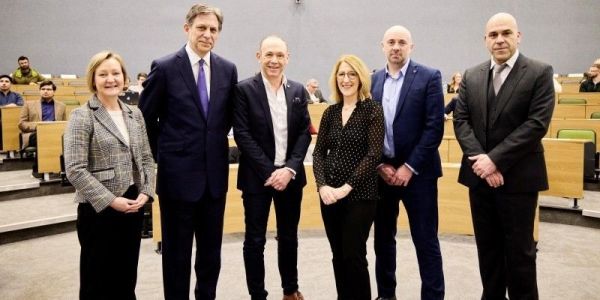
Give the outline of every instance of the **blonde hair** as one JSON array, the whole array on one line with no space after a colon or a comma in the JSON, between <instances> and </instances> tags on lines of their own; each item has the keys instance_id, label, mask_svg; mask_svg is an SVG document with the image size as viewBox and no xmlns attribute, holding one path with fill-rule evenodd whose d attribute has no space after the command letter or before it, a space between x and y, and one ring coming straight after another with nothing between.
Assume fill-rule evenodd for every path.
<instances>
[{"instance_id":1,"label":"blonde hair","mask_svg":"<svg viewBox=\"0 0 600 300\"><path fill-rule=\"evenodd\" d=\"M119 54L106 50L96 54L91 58L87 68L86 75L87 85L90 92L95 93L98 91L95 85L95 73L100 64L109 59L113 58L119 62L123 75L124 80L129 77L125 67L124 62L122 58Z\"/></svg>"},{"instance_id":2,"label":"blonde hair","mask_svg":"<svg viewBox=\"0 0 600 300\"><path fill-rule=\"evenodd\" d=\"M450 84L453 88L456 82L455 77L456 79L456 75L461 75L461 76L463 75L459 72L456 72L456 74L455 72L451 78Z\"/></svg>"},{"instance_id":3,"label":"blonde hair","mask_svg":"<svg viewBox=\"0 0 600 300\"><path fill-rule=\"evenodd\" d=\"M371 78L368 67L366 65L359 57L349 54L351 55L343 55L338 59L333 68L331 74L329 81L330 90L332 91L331 99L337 103L341 103L343 99L342 94L338 87L337 80L337 75L340 65L345 62L357 73L359 82L358 95L358 100L361 101L371 98L370 90L371 84Z\"/></svg>"}]
</instances>

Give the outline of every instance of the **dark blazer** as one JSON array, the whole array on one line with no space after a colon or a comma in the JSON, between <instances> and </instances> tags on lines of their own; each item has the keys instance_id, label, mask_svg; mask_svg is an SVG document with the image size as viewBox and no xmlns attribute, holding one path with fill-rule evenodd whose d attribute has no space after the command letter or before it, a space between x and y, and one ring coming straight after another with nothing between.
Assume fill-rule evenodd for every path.
<instances>
[{"instance_id":1,"label":"dark blazer","mask_svg":"<svg viewBox=\"0 0 600 300\"><path fill-rule=\"evenodd\" d=\"M275 155L275 145L272 120L264 83L260 73L255 76L242 81L236 85L234 111L234 138L241 153L239 166L237 187L244 192L256 193L269 191L263 186L266 180L275 169L274 163ZM287 106L288 141L285 166L297 171L295 178L288 184L288 188L300 188L307 184L303 162L312 137L309 132L310 119L307 108L307 93L302 84L289 80L284 87Z\"/></svg>"},{"instance_id":2,"label":"dark blazer","mask_svg":"<svg viewBox=\"0 0 600 300\"><path fill-rule=\"evenodd\" d=\"M233 88L237 82L237 71L234 64L211 52L210 59L211 74L209 112L208 119L205 118L201 107L197 87L186 50L183 48L173 54L153 61L150 74L144 84L144 91L141 96L139 106L143 113L147 126L150 143L155 158L158 164L157 185L157 193L186 201L196 201L204 195L206 188L214 198L224 197L228 187L228 143L227 134L231 127Z\"/></svg>"},{"instance_id":3,"label":"dark blazer","mask_svg":"<svg viewBox=\"0 0 600 300\"><path fill-rule=\"evenodd\" d=\"M454 128L456 136L464 154L459 175L459 182L469 187L475 187L486 182L473 172L468 156L486 153L495 164L504 177L504 184L500 189L509 192L533 192L548 189L548 184L543 149L541 141L548 129L554 106L553 70L551 66L528 58L520 53L518 58L494 100L496 107L490 111L490 116L488 121L488 85L491 74L489 60L465 72L459 91L459 97L454 114Z\"/></svg>"},{"instance_id":4,"label":"dark blazer","mask_svg":"<svg viewBox=\"0 0 600 300\"><path fill-rule=\"evenodd\" d=\"M419 178L436 178L442 176L441 162L438 148L443 137L444 115L444 99L441 80L441 75L439 71L417 63L411 60L408 67L398 101L396 114L393 122L395 157L393 164L397 167L405 163L411 166L418 174ZM381 104L386 73L385 69L380 69L372 75L372 81L371 92L373 99Z\"/></svg>"}]
</instances>

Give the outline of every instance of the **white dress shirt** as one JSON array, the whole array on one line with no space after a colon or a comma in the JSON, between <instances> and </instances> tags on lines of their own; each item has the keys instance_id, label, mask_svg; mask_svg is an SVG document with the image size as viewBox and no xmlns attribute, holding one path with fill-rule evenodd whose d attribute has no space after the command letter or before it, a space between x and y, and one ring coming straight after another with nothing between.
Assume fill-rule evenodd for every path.
<instances>
[{"instance_id":1,"label":"white dress shirt","mask_svg":"<svg viewBox=\"0 0 600 300\"><path fill-rule=\"evenodd\" d=\"M191 48L188 41L185 47L185 49L190 60L190 62L194 76L194 81L197 82L199 74L199 63L200 59L204 59L204 63L203 67L206 80L206 84L209 101L210 101L210 89L211 85L210 84L211 80L210 61L210 51L203 57L198 56Z\"/></svg>"},{"instance_id":2,"label":"white dress shirt","mask_svg":"<svg viewBox=\"0 0 600 300\"><path fill-rule=\"evenodd\" d=\"M286 159L288 135L287 112L287 106L284 87L286 86L287 80L284 74L281 85L274 92L272 87L268 80L262 74L263 83L264 83L272 120L273 124L273 130L275 142L275 154L274 165L280 167L285 165Z\"/></svg>"}]
</instances>

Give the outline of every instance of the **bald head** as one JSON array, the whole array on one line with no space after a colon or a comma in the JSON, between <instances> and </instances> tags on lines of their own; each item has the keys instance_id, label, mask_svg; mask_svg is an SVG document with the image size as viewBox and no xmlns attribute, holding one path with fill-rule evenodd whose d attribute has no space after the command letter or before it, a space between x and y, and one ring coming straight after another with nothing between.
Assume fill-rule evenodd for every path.
<instances>
[{"instance_id":1,"label":"bald head","mask_svg":"<svg viewBox=\"0 0 600 300\"><path fill-rule=\"evenodd\" d=\"M484 37L486 45L495 62L499 64L505 63L509 59L516 53L521 39L521 35L518 28L516 19L511 15L507 13L498 13L491 17L486 24L485 33L485 37Z\"/></svg>"},{"instance_id":2,"label":"bald head","mask_svg":"<svg viewBox=\"0 0 600 300\"><path fill-rule=\"evenodd\" d=\"M394 74L398 73L408 60L412 51L414 45L412 39L412 35L408 29L400 25L396 25L391 27L385 32L381 43L383 51L387 59L388 65L388 71L390 71Z\"/></svg>"},{"instance_id":3,"label":"bald head","mask_svg":"<svg viewBox=\"0 0 600 300\"><path fill-rule=\"evenodd\" d=\"M285 48L286 53L287 51L287 43L280 37L276 35L269 35L262 39L259 45L259 51L261 51L264 45L267 44L274 44L272 43L278 44L282 44Z\"/></svg>"}]
</instances>

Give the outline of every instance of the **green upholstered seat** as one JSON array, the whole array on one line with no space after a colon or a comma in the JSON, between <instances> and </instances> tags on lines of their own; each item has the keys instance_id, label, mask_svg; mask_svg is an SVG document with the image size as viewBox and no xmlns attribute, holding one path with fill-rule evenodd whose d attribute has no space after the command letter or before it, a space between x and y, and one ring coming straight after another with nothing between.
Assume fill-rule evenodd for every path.
<instances>
[{"instance_id":1,"label":"green upholstered seat","mask_svg":"<svg viewBox=\"0 0 600 300\"><path fill-rule=\"evenodd\" d=\"M587 104L587 103L586 99L572 98L563 98L558 100L558 104Z\"/></svg>"}]
</instances>

